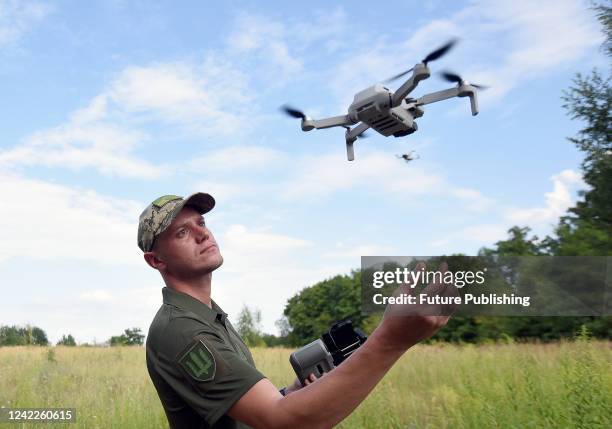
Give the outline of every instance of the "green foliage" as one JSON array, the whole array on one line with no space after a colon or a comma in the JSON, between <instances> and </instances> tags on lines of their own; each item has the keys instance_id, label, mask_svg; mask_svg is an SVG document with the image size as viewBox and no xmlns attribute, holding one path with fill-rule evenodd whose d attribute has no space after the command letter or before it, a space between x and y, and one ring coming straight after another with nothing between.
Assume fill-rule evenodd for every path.
<instances>
[{"instance_id":1,"label":"green foliage","mask_svg":"<svg viewBox=\"0 0 612 429\"><path fill-rule=\"evenodd\" d=\"M585 156L581 166L585 183L589 184L589 189L580 193L582 199L562 217L555 231L556 238L547 238L550 252L557 255L612 255L612 95L611 76L605 77L598 70L594 70L588 75L577 74L570 88L563 95L564 107L571 118L582 122L584 126L575 137L568 138ZM603 28L606 39L603 46L607 56L612 58L612 6L596 5L593 8Z\"/></svg>"},{"instance_id":2,"label":"green foliage","mask_svg":"<svg viewBox=\"0 0 612 429\"><path fill-rule=\"evenodd\" d=\"M261 339L263 340L265 346L268 347L283 347L288 346L287 339L287 338L270 334L265 333L261 335Z\"/></svg>"},{"instance_id":3,"label":"green foliage","mask_svg":"<svg viewBox=\"0 0 612 429\"><path fill-rule=\"evenodd\" d=\"M251 310L248 306L244 305L238 317L237 327L237 331L240 335L247 346L254 347L259 347L267 345L262 337L261 328L261 311L257 309Z\"/></svg>"},{"instance_id":4,"label":"green foliage","mask_svg":"<svg viewBox=\"0 0 612 429\"><path fill-rule=\"evenodd\" d=\"M335 322L346 318L350 318L354 326L362 328L365 317L361 312L361 273L353 270L350 275L339 275L316 284L303 290L289 299L283 313L291 327L289 335L289 343L294 346L300 346L319 338Z\"/></svg>"},{"instance_id":5,"label":"green foliage","mask_svg":"<svg viewBox=\"0 0 612 429\"><path fill-rule=\"evenodd\" d=\"M474 318L452 318L447 325L434 338L454 341L479 342L488 339L501 340L505 335L520 340L532 340L551 341L566 338L571 338L584 326L588 328L596 338L612 338L612 317L564 317L538 316L536 317L500 317L490 318L488 322ZM519 256L542 255L546 254L547 242L539 241L536 235L529 238L530 229L526 227L520 228L515 226L508 231L509 239L496 242L495 248L484 248L480 250L479 255L484 256ZM586 242L582 242L582 246L588 246ZM582 253L574 253L578 256Z\"/></svg>"},{"instance_id":6,"label":"green foliage","mask_svg":"<svg viewBox=\"0 0 612 429\"><path fill-rule=\"evenodd\" d=\"M123 346L138 345L142 345L144 341L144 336L141 332L141 328L136 328L126 329L122 335L116 336L112 336L109 340L109 344L112 346Z\"/></svg>"},{"instance_id":7,"label":"green foliage","mask_svg":"<svg viewBox=\"0 0 612 429\"><path fill-rule=\"evenodd\" d=\"M53 348L49 348L47 352L47 361L52 363L56 363L57 361L55 351Z\"/></svg>"},{"instance_id":8,"label":"green foliage","mask_svg":"<svg viewBox=\"0 0 612 429\"><path fill-rule=\"evenodd\" d=\"M509 238L506 240L502 240L495 243L495 248L483 248L479 250L479 256L501 255L506 256L517 256L540 255L544 254L537 236L528 237L531 228L514 226L508 230Z\"/></svg>"},{"instance_id":9,"label":"green foliage","mask_svg":"<svg viewBox=\"0 0 612 429\"><path fill-rule=\"evenodd\" d=\"M49 344L49 342L45 331L38 327L29 325L21 326L13 325L11 326L0 326L0 346L34 345L45 346Z\"/></svg>"},{"instance_id":10,"label":"green foliage","mask_svg":"<svg viewBox=\"0 0 612 429\"><path fill-rule=\"evenodd\" d=\"M602 368L608 368L608 362L600 362L591 340L591 335L587 327L583 325L575 337L576 342L580 347L570 354L564 356L562 371L564 384L566 389L569 407L567 407L566 418L569 426L582 429L601 428L610 427L610 412L611 401L609 393L609 388L602 379L600 372Z\"/></svg>"},{"instance_id":11,"label":"green foliage","mask_svg":"<svg viewBox=\"0 0 612 429\"><path fill-rule=\"evenodd\" d=\"M71 334L66 335L63 335L61 339L57 342L57 345L64 346L76 346L76 342L74 338Z\"/></svg>"},{"instance_id":12,"label":"green foliage","mask_svg":"<svg viewBox=\"0 0 612 429\"><path fill-rule=\"evenodd\" d=\"M612 255L612 122L611 118L612 104L612 94L611 77L603 78L596 70L587 77L578 74L574 81L574 85L564 94L565 106L571 118L581 120L586 125L579 131L578 136L568 139L586 154L582 164L584 180L590 188L580 193L582 199L562 217L555 231L557 239L550 239L550 251L558 255Z\"/></svg>"}]
</instances>

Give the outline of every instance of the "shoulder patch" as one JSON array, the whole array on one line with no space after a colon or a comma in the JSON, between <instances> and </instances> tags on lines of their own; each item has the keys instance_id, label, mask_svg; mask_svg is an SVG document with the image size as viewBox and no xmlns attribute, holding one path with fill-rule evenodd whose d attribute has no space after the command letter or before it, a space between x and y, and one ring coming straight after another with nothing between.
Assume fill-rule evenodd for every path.
<instances>
[{"instance_id":1,"label":"shoulder patch","mask_svg":"<svg viewBox=\"0 0 612 429\"><path fill-rule=\"evenodd\" d=\"M203 382L210 381L214 379L216 371L216 362L214 357L207 345L200 339L198 340L180 357L178 362L188 375L195 380Z\"/></svg>"}]
</instances>

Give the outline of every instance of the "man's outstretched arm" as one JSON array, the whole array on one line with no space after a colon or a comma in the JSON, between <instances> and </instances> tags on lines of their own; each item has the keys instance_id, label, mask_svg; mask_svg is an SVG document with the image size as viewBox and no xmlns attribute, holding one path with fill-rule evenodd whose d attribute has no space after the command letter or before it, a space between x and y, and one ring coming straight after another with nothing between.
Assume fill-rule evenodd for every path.
<instances>
[{"instance_id":1,"label":"man's outstretched arm","mask_svg":"<svg viewBox=\"0 0 612 429\"><path fill-rule=\"evenodd\" d=\"M229 411L230 416L255 428L330 428L337 424L352 412L366 397L387 372L406 350L418 342L433 335L448 320L448 316L415 316L387 315L381 324L361 347L339 366L313 383L286 397L282 397L269 380L263 379L251 388Z\"/></svg>"}]
</instances>

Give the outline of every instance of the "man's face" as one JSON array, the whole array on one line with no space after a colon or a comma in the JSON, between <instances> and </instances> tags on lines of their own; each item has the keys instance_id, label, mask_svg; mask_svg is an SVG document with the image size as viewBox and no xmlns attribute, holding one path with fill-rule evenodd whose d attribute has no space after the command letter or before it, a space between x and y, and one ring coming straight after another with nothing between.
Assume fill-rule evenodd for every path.
<instances>
[{"instance_id":1,"label":"man's face","mask_svg":"<svg viewBox=\"0 0 612 429\"><path fill-rule=\"evenodd\" d=\"M224 262L216 242L212 234L205 225L204 219L194 208L184 207L168 228L156 238L153 251L164 264L158 267L161 271L166 271L176 277L186 279L200 276L212 272Z\"/></svg>"}]
</instances>

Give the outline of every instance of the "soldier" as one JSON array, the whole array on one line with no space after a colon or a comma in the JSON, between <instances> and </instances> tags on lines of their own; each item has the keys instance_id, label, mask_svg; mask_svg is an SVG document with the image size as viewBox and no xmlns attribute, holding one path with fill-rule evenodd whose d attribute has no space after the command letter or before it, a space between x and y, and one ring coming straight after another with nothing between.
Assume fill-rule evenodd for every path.
<instances>
[{"instance_id":1,"label":"soldier","mask_svg":"<svg viewBox=\"0 0 612 429\"><path fill-rule=\"evenodd\" d=\"M149 329L146 345L147 368L160 398L171 428L323 428L333 427L353 411L409 347L430 336L446 323L448 316L421 316L403 314L395 308L388 307L382 322L365 343L342 364L316 382L312 373L303 389L298 379L288 388L277 390L268 379L256 369L252 356L223 311L211 298L212 272L223 264L223 259L213 235L206 226L203 216L215 206L215 200L207 193L197 193L186 198L170 195L162 196L151 203L140 216L138 231L138 245L144 253L144 258L151 267L159 271L166 285L162 290L163 302Z\"/></svg>"}]
</instances>

